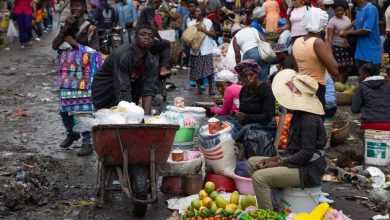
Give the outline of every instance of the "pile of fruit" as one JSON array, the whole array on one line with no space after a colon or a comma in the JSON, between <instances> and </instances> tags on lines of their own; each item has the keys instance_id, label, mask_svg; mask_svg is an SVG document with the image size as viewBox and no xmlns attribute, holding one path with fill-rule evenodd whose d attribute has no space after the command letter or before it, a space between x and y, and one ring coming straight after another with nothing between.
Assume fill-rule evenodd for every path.
<instances>
[{"instance_id":1,"label":"pile of fruit","mask_svg":"<svg viewBox=\"0 0 390 220\"><path fill-rule=\"evenodd\" d=\"M256 199L251 195L240 195L239 192L235 191L231 194L229 199L225 200L219 193L215 191L215 184L210 181L205 183L204 189L200 190L198 194L199 198L194 199L189 206L185 207L184 210L185 214L182 216L182 220L233 220L237 218L246 208L251 206L256 207Z\"/></svg>"},{"instance_id":2,"label":"pile of fruit","mask_svg":"<svg viewBox=\"0 0 390 220\"><path fill-rule=\"evenodd\" d=\"M246 212L240 216L239 220L284 220L286 219L285 215L274 211L268 210L258 209L254 209L256 210Z\"/></svg>"},{"instance_id":3,"label":"pile of fruit","mask_svg":"<svg viewBox=\"0 0 390 220\"><path fill-rule=\"evenodd\" d=\"M338 93L339 92L347 94L354 94L356 90L357 87L353 85L347 85L340 82L335 82L335 89Z\"/></svg>"},{"instance_id":4,"label":"pile of fruit","mask_svg":"<svg viewBox=\"0 0 390 220\"><path fill-rule=\"evenodd\" d=\"M288 133L291 121L291 119L293 115L291 114L286 114L285 120L284 122L282 134L280 140L278 147L278 149L282 149L283 150L287 149L287 145ZM275 116L275 120L277 124L279 124L280 116Z\"/></svg>"}]
</instances>

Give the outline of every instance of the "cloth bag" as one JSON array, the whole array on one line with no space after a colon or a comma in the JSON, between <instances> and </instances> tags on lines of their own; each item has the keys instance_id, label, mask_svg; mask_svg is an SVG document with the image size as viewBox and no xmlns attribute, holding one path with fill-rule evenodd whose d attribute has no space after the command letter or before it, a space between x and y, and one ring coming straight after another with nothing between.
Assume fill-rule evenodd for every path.
<instances>
[{"instance_id":1,"label":"cloth bag","mask_svg":"<svg viewBox=\"0 0 390 220\"><path fill-rule=\"evenodd\" d=\"M60 90L60 109L62 112L79 111L95 111L91 97L91 85L93 77L98 69L103 65L103 55L88 47L79 44L79 50L65 51L62 52L59 57L59 68L57 81L57 85Z\"/></svg>"},{"instance_id":2,"label":"cloth bag","mask_svg":"<svg viewBox=\"0 0 390 220\"><path fill-rule=\"evenodd\" d=\"M184 43L190 46L190 47L193 51L197 51L199 50L202 43L206 36L205 34L197 29L196 25L189 27L183 32L182 38L181 38Z\"/></svg>"},{"instance_id":3,"label":"cloth bag","mask_svg":"<svg viewBox=\"0 0 390 220\"><path fill-rule=\"evenodd\" d=\"M261 59L266 62L270 62L272 60L276 57L276 55L275 51L274 51L269 43L260 39L258 35L257 30L253 28L251 28L252 31L256 38L258 42L258 49Z\"/></svg>"}]
</instances>

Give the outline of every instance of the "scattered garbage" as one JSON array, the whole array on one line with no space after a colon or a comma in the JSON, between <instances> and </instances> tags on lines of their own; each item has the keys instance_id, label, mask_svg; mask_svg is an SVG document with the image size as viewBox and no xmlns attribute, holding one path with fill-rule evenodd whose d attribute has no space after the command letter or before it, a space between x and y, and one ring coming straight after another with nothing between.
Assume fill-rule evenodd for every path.
<instances>
[{"instance_id":1,"label":"scattered garbage","mask_svg":"<svg viewBox=\"0 0 390 220\"><path fill-rule=\"evenodd\" d=\"M15 108L12 112L11 115L14 117L26 117L27 115L26 109L21 107L17 107L19 108Z\"/></svg>"}]
</instances>

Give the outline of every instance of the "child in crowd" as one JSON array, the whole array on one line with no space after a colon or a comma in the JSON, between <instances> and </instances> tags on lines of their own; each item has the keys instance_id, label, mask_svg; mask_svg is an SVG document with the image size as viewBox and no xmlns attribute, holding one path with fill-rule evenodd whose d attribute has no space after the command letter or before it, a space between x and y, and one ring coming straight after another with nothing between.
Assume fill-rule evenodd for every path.
<instances>
[{"instance_id":1,"label":"child in crowd","mask_svg":"<svg viewBox=\"0 0 390 220\"><path fill-rule=\"evenodd\" d=\"M370 63L365 63L359 70L359 79L360 83L353 98L352 103L352 112L356 114L361 113L361 126L366 129L385 130L390 131L390 83L386 81L384 77L379 75L379 71L377 67Z\"/></svg>"},{"instance_id":2,"label":"child in crowd","mask_svg":"<svg viewBox=\"0 0 390 220\"><path fill-rule=\"evenodd\" d=\"M38 41L40 41L40 39L43 33L42 27L43 19L43 10L42 6L40 2L36 1L36 12L35 17L32 22L32 28L37 36L36 36L35 40Z\"/></svg>"}]
</instances>

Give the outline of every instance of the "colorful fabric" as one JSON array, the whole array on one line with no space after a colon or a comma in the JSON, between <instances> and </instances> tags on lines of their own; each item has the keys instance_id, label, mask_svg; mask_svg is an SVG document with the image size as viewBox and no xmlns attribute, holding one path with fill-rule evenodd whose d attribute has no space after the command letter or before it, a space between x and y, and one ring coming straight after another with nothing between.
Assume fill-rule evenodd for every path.
<instances>
[{"instance_id":1,"label":"colorful fabric","mask_svg":"<svg viewBox=\"0 0 390 220\"><path fill-rule=\"evenodd\" d=\"M349 67L353 66L354 61L353 59L353 55L351 55L349 51L344 47L333 46L332 50L334 58L335 58L337 62L339 67L343 68L344 67Z\"/></svg>"},{"instance_id":2,"label":"colorful fabric","mask_svg":"<svg viewBox=\"0 0 390 220\"><path fill-rule=\"evenodd\" d=\"M87 105L82 105L68 106L64 106L60 105L60 111L62 112L79 111L95 111L95 109L93 105L91 104L85 104Z\"/></svg>"},{"instance_id":3,"label":"colorful fabric","mask_svg":"<svg viewBox=\"0 0 390 220\"><path fill-rule=\"evenodd\" d=\"M201 56L190 55L190 61L191 59L190 66L190 80L199 80L212 75L214 74L213 69L213 58L212 53L208 55Z\"/></svg>"},{"instance_id":4,"label":"colorful fabric","mask_svg":"<svg viewBox=\"0 0 390 220\"><path fill-rule=\"evenodd\" d=\"M251 59L246 59L248 60L244 60L235 67L235 70L240 74L247 73L245 72L251 71L257 73L260 71L260 67L256 61Z\"/></svg>"},{"instance_id":5,"label":"colorful fabric","mask_svg":"<svg viewBox=\"0 0 390 220\"><path fill-rule=\"evenodd\" d=\"M103 62L103 56L99 53L82 52L75 50L73 51L64 51L60 56L59 76L58 79L57 84L60 88L64 88L86 90L91 89L91 85L92 79L96 72L96 69L100 68Z\"/></svg>"},{"instance_id":6,"label":"colorful fabric","mask_svg":"<svg viewBox=\"0 0 390 220\"><path fill-rule=\"evenodd\" d=\"M75 90L65 89L61 89L60 92L60 99L71 99L84 98L91 97L91 90Z\"/></svg>"},{"instance_id":7,"label":"colorful fabric","mask_svg":"<svg viewBox=\"0 0 390 220\"><path fill-rule=\"evenodd\" d=\"M93 104L93 103L90 97L86 98L78 99L62 99L61 101L61 105L64 106L71 106L82 105Z\"/></svg>"}]
</instances>

